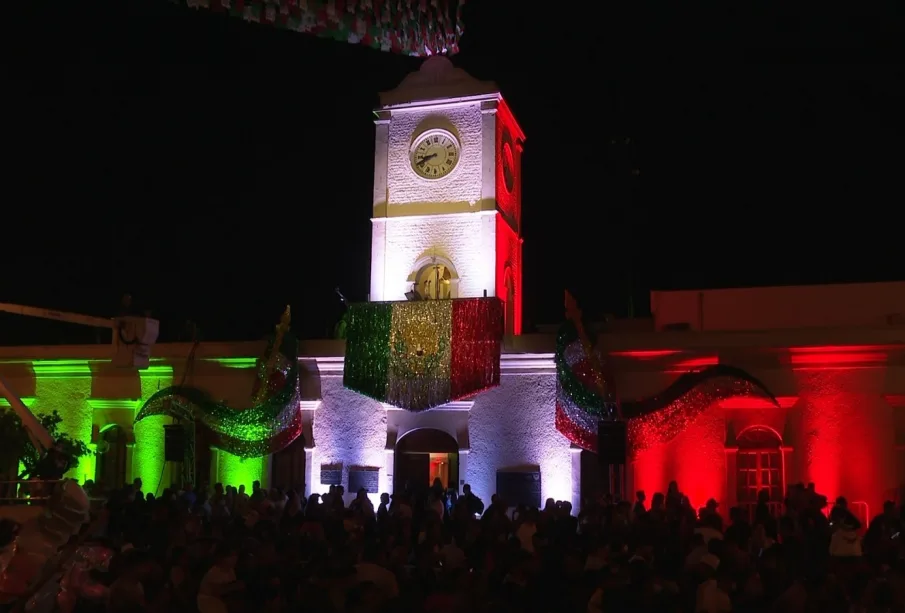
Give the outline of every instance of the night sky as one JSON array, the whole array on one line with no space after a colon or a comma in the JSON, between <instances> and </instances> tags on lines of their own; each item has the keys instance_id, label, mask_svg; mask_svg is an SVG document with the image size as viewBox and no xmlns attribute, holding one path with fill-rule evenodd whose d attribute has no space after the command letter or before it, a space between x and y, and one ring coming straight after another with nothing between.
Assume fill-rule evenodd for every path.
<instances>
[{"instance_id":1,"label":"night sky","mask_svg":"<svg viewBox=\"0 0 905 613\"><path fill-rule=\"evenodd\" d=\"M523 185L525 324L560 322L563 288L572 290L589 316L626 315L632 293L637 316L646 313L648 290L905 279L902 150L905 68L890 61L902 50L893 16L803 17L764 5L750 15L721 4L718 12L635 8L632 13L580 7L594 4L469 0L462 51L453 60L478 78L496 80L526 133ZM5 22L6 64L3 133L3 274L0 301L112 316L125 291L161 319L161 341L180 339L186 319L197 322L206 340L258 339L275 325L285 304L293 305L295 331L302 337L325 337L342 311L332 288L339 286L351 301L365 300L368 289L374 109L379 91L393 88L420 60L264 27L155 0L97 0L89 2L21 2ZM93 330L0 315L0 345L95 341Z\"/></svg>"}]
</instances>

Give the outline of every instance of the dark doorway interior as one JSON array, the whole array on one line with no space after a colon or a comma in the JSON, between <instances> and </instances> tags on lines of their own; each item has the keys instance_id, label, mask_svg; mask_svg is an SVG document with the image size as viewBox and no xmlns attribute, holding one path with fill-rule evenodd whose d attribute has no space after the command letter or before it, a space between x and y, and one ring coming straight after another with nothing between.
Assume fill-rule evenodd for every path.
<instances>
[{"instance_id":1,"label":"dark doorway interior","mask_svg":"<svg viewBox=\"0 0 905 613\"><path fill-rule=\"evenodd\" d=\"M197 491L205 491L210 492L214 483L217 481L216 476L211 474L213 468L211 447L216 446L218 440L215 433L198 421L195 421L195 476L196 483L192 484Z\"/></svg>"},{"instance_id":2,"label":"dark doorway interior","mask_svg":"<svg viewBox=\"0 0 905 613\"><path fill-rule=\"evenodd\" d=\"M106 488L122 488L126 483L126 464L127 436L125 431L120 427L115 425L101 432L96 462L96 469L95 482L101 484Z\"/></svg>"},{"instance_id":3,"label":"dark doorway interior","mask_svg":"<svg viewBox=\"0 0 905 613\"><path fill-rule=\"evenodd\" d=\"M304 436L300 435L291 445L273 455L271 466L271 486L281 488L284 492L293 489L302 495L305 491L305 475L306 465L305 442Z\"/></svg>"},{"instance_id":4,"label":"dark doorway interior","mask_svg":"<svg viewBox=\"0 0 905 613\"><path fill-rule=\"evenodd\" d=\"M459 458L457 441L447 433L433 429L419 429L406 434L397 443L395 451L394 480L393 491L402 491L407 487L414 490L425 489L431 485L435 478L439 478L444 487L459 490Z\"/></svg>"},{"instance_id":5,"label":"dark doorway interior","mask_svg":"<svg viewBox=\"0 0 905 613\"><path fill-rule=\"evenodd\" d=\"M608 484L606 481L605 468L600 465L600 460L598 454L585 450L580 451L581 473L580 492L583 505L586 501L594 500L601 494L608 491Z\"/></svg>"}]
</instances>

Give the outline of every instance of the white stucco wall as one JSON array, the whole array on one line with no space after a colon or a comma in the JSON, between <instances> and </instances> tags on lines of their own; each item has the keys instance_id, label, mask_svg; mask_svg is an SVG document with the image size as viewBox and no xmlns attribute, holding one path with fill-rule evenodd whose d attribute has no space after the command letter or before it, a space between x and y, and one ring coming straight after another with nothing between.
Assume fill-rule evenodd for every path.
<instances>
[{"instance_id":1,"label":"white stucco wall","mask_svg":"<svg viewBox=\"0 0 905 613\"><path fill-rule=\"evenodd\" d=\"M420 258L435 255L450 260L459 279L458 297L481 297L486 289L488 297L495 295L496 211L463 214L384 218L374 220L374 230L372 240L372 268L371 301L405 300L405 291L412 289L408 280Z\"/></svg>"},{"instance_id":2,"label":"white stucco wall","mask_svg":"<svg viewBox=\"0 0 905 613\"><path fill-rule=\"evenodd\" d=\"M488 504L496 489L496 473L500 470L541 469L542 497L570 501L578 511L580 473L575 473L571 445L556 429L554 423L555 397L555 373L551 358L510 360L504 356L501 386L480 394L471 402L462 402L421 413L412 413L386 408L379 403L344 389L338 370L321 377L322 402L316 412L314 425L315 449L310 492L325 492L329 486L320 483L320 465L342 463L344 486L351 466L380 467L380 492L392 492L393 452L386 449L388 429L400 438L408 431L429 427L446 432L468 449L460 459L460 477ZM532 362L526 370L525 362Z\"/></svg>"},{"instance_id":3,"label":"white stucco wall","mask_svg":"<svg viewBox=\"0 0 905 613\"><path fill-rule=\"evenodd\" d=\"M507 470L540 467L543 498L570 501L577 507L578 482L573 489L572 456L569 442L556 430L554 422L555 406L555 373L533 375L521 374L502 376L500 387L483 393L477 397L469 416L469 430L471 449L468 458L468 472L466 478L473 490L487 502L496 489L496 474L498 470Z\"/></svg>"},{"instance_id":4,"label":"white stucco wall","mask_svg":"<svg viewBox=\"0 0 905 613\"><path fill-rule=\"evenodd\" d=\"M494 117L483 112L480 101L431 105L425 108L395 109L378 122L375 156L375 212L372 233L370 301L403 300L411 285L408 281L419 259L429 255L436 255L451 261L459 278L458 297L476 297L495 294L496 231L495 208L481 207L482 199L486 193L493 193L494 167L493 155L484 155L495 141ZM411 169L410 148L416 136L425 130L435 128L447 129L459 138L461 147L459 161L452 174L441 180L427 180L416 175Z\"/></svg>"},{"instance_id":5,"label":"white stucco wall","mask_svg":"<svg viewBox=\"0 0 905 613\"><path fill-rule=\"evenodd\" d=\"M480 201L482 193L482 117L480 101L467 104L455 104L441 108L437 107L397 110L393 110L389 128L387 155L387 183L390 205L423 202L445 203ZM440 181L427 180L419 177L411 171L409 153L414 136L427 127L439 127L448 129L459 138L461 147L459 162L451 175ZM491 130L490 139L494 138Z\"/></svg>"},{"instance_id":6,"label":"white stucco wall","mask_svg":"<svg viewBox=\"0 0 905 613\"><path fill-rule=\"evenodd\" d=\"M320 483L320 467L325 464L342 464L342 485L347 485L350 467L377 467L381 469L380 481L381 491L389 491L384 468L384 450L386 438L386 413L381 404L364 396L345 389L342 384L341 374L322 376L320 381L322 400L314 416L313 428L315 447L312 455L311 484L306 486L306 494L326 492L330 486ZM371 496L376 499L377 493ZM354 497L350 494L347 499Z\"/></svg>"}]
</instances>

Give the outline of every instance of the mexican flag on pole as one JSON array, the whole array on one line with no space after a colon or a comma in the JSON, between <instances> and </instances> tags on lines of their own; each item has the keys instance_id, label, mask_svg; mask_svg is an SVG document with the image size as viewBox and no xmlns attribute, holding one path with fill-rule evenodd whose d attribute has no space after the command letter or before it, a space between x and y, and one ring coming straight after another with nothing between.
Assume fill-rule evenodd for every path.
<instances>
[{"instance_id":1,"label":"mexican flag on pole","mask_svg":"<svg viewBox=\"0 0 905 613\"><path fill-rule=\"evenodd\" d=\"M344 370L344 387L390 405L413 411L421 411L472 395L499 384L501 343L503 332L503 306L498 298L473 298L467 299L395 302L381 302L357 304L350 307Z\"/></svg>"}]
</instances>

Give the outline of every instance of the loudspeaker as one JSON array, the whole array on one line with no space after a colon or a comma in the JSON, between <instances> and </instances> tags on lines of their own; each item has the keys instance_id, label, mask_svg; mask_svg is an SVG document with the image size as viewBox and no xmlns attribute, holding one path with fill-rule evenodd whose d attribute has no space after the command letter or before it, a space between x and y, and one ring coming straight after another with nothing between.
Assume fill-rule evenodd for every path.
<instances>
[{"instance_id":1,"label":"loudspeaker","mask_svg":"<svg viewBox=\"0 0 905 613\"><path fill-rule=\"evenodd\" d=\"M178 424L164 425L165 433L165 462L183 462L185 453L185 431L184 427Z\"/></svg>"},{"instance_id":2,"label":"loudspeaker","mask_svg":"<svg viewBox=\"0 0 905 613\"><path fill-rule=\"evenodd\" d=\"M600 421L598 424L598 454L599 462L603 465L625 465L627 460L627 429L626 422L622 421Z\"/></svg>"}]
</instances>

